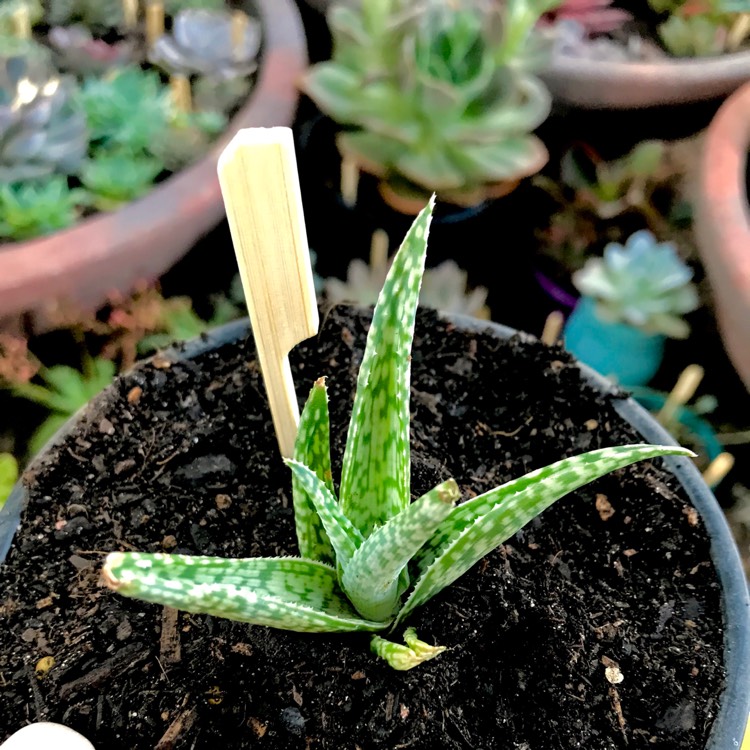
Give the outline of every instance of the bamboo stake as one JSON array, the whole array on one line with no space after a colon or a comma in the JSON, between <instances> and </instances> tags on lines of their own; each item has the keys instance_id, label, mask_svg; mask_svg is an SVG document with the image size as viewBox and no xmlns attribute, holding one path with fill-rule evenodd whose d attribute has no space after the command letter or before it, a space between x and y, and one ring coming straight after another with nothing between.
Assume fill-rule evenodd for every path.
<instances>
[{"instance_id":1,"label":"bamboo stake","mask_svg":"<svg viewBox=\"0 0 750 750\"><path fill-rule=\"evenodd\" d=\"M123 24L126 30L132 31L137 28L138 16L138 10L139 0L122 0L123 14Z\"/></svg>"},{"instance_id":2,"label":"bamboo stake","mask_svg":"<svg viewBox=\"0 0 750 750\"><path fill-rule=\"evenodd\" d=\"M719 484L726 476L733 467L735 462L734 456L727 452L722 452L712 461L702 474L703 479L709 487L713 487Z\"/></svg>"},{"instance_id":3,"label":"bamboo stake","mask_svg":"<svg viewBox=\"0 0 750 750\"><path fill-rule=\"evenodd\" d=\"M241 58L244 47L244 42L249 23L249 19L246 13L238 9L232 12L230 31L231 37L231 50L233 59Z\"/></svg>"},{"instance_id":4,"label":"bamboo stake","mask_svg":"<svg viewBox=\"0 0 750 750\"><path fill-rule=\"evenodd\" d=\"M704 370L700 365L692 364L685 368L678 378L676 383L656 417L661 424L668 424L673 418L678 408L688 402L695 393L704 376Z\"/></svg>"},{"instance_id":5,"label":"bamboo stake","mask_svg":"<svg viewBox=\"0 0 750 750\"><path fill-rule=\"evenodd\" d=\"M186 76L178 74L170 76L170 94L174 105L176 109L182 112L188 113L192 111L192 95L190 81Z\"/></svg>"},{"instance_id":6,"label":"bamboo stake","mask_svg":"<svg viewBox=\"0 0 750 750\"><path fill-rule=\"evenodd\" d=\"M20 39L31 39L31 18L29 8L26 4L22 4L13 14L13 25L15 36Z\"/></svg>"},{"instance_id":7,"label":"bamboo stake","mask_svg":"<svg viewBox=\"0 0 750 750\"><path fill-rule=\"evenodd\" d=\"M740 47L750 35L750 13L740 13L731 27L728 34L726 45L728 51L737 51Z\"/></svg>"},{"instance_id":8,"label":"bamboo stake","mask_svg":"<svg viewBox=\"0 0 750 750\"><path fill-rule=\"evenodd\" d=\"M291 129L286 127L241 129L220 156L218 168L219 178L259 358L281 454L292 458L299 417L299 410L288 358L289 352L296 344L318 333L318 315Z\"/></svg>"},{"instance_id":9,"label":"bamboo stake","mask_svg":"<svg viewBox=\"0 0 750 750\"><path fill-rule=\"evenodd\" d=\"M382 229L376 229L373 234L371 239L370 254L370 266L373 270L386 268L388 262L389 240L387 232Z\"/></svg>"},{"instance_id":10,"label":"bamboo stake","mask_svg":"<svg viewBox=\"0 0 750 750\"><path fill-rule=\"evenodd\" d=\"M159 0L153 0L147 3L146 8L146 40L149 47L153 45L160 37L164 35L165 27L165 12L163 3Z\"/></svg>"},{"instance_id":11,"label":"bamboo stake","mask_svg":"<svg viewBox=\"0 0 750 750\"><path fill-rule=\"evenodd\" d=\"M548 346L553 346L558 342L563 328L564 320L563 312L558 311L554 311L547 316L540 339L542 343Z\"/></svg>"},{"instance_id":12,"label":"bamboo stake","mask_svg":"<svg viewBox=\"0 0 750 750\"><path fill-rule=\"evenodd\" d=\"M345 156L342 159L341 170L340 188L343 202L349 209L356 205L359 180L360 176L359 168L356 161Z\"/></svg>"}]
</instances>

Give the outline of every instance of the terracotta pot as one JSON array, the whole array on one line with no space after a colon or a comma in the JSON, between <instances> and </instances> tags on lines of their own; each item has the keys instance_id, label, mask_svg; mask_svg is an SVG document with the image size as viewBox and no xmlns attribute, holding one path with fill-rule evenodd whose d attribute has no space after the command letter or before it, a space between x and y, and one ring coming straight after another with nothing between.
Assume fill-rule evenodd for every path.
<instances>
[{"instance_id":1,"label":"terracotta pot","mask_svg":"<svg viewBox=\"0 0 750 750\"><path fill-rule=\"evenodd\" d=\"M747 192L747 163L750 146L750 82L736 92L720 109L707 131L698 173L698 189L695 204L695 232L700 253L714 291L714 303L720 328L726 349L745 385L750 389L750 210Z\"/></svg>"},{"instance_id":2,"label":"terracotta pot","mask_svg":"<svg viewBox=\"0 0 750 750\"><path fill-rule=\"evenodd\" d=\"M307 62L303 27L293 0L256 0L255 5L262 21L263 35L262 57L257 81L251 97L232 120L227 131L201 160L163 182L146 196L115 212L95 215L66 230L30 241L0 246L0 319L26 312L40 313L54 299L66 299L86 307L99 306L112 291L127 292L140 280L158 277L170 267L203 235L219 223L225 214L216 172L218 157L239 128L286 125L294 119L298 98L297 81Z\"/></svg>"},{"instance_id":3,"label":"terracotta pot","mask_svg":"<svg viewBox=\"0 0 750 750\"><path fill-rule=\"evenodd\" d=\"M632 109L698 102L726 96L750 79L750 50L718 56L686 59L670 58L657 62L628 62L599 60L595 61L559 54L541 76L556 99L575 106L591 109Z\"/></svg>"}]
</instances>

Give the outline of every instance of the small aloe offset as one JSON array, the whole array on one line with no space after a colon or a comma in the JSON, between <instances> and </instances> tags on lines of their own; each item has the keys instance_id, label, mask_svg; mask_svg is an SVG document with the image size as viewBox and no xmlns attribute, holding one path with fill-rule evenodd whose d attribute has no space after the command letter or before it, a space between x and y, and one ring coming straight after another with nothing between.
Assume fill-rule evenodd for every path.
<instances>
[{"instance_id":1,"label":"small aloe offset","mask_svg":"<svg viewBox=\"0 0 750 750\"><path fill-rule=\"evenodd\" d=\"M286 461L290 469L300 557L229 559L180 555L117 552L107 556L103 579L121 594L186 610L299 632L373 632L371 649L396 669L409 669L446 650L420 641L413 628L406 628L401 645L375 633L394 629L417 608L442 590L562 496L603 475L643 459L670 454L691 455L687 449L669 446L633 445L601 449L561 460L458 505L459 485L449 478L412 502L410 485L409 418L410 355L417 305L434 202L434 197L414 222L396 256L376 306L360 371L345 451L338 498L331 475L328 402L324 378L315 382L301 416L294 459Z\"/></svg>"}]
</instances>

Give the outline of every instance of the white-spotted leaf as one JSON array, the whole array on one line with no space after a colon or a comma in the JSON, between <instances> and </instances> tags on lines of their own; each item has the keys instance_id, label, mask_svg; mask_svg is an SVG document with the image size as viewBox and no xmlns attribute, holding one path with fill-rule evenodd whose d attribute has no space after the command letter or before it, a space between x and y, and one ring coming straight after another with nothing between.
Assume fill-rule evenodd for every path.
<instances>
[{"instance_id":1,"label":"white-spotted leaf","mask_svg":"<svg viewBox=\"0 0 750 750\"><path fill-rule=\"evenodd\" d=\"M326 486L330 493L334 495L330 457L330 432L327 393L324 377L314 383L301 415L295 445L294 460L310 468ZM304 558L333 564L335 560L335 553L312 500L302 485L300 479L293 472L292 479L292 487L295 523L300 555Z\"/></svg>"},{"instance_id":2,"label":"white-spotted leaf","mask_svg":"<svg viewBox=\"0 0 750 750\"><path fill-rule=\"evenodd\" d=\"M340 494L342 506L346 515L366 537L376 526L381 526L410 503L409 402L410 374L410 355L414 332L415 318L424 266L427 242L434 203L434 195L412 225L395 257L376 305L358 378L355 398L343 461Z\"/></svg>"},{"instance_id":3,"label":"white-spotted leaf","mask_svg":"<svg viewBox=\"0 0 750 750\"><path fill-rule=\"evenodd\" d=\"M260 558L230 559L181 555L133 553L110 553L102 570L106 583L121 594L195 613L205 613L234 620L300 632L380 631L387 623L377 623L360 618L340 591L335 569L322 563L296 558Z\"/></svg>"}]
</instances>

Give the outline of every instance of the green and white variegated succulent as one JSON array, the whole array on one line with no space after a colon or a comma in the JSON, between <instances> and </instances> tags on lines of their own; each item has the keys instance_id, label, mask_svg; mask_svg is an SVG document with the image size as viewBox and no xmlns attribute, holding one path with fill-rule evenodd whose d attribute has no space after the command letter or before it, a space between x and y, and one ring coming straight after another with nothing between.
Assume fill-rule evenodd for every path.
<instances>
[{"instance_id":1,"label":"green and white variegated succulent","mask_svg":"<svg viewBox=\"0 0 750 750\"><path fill-rule=\"evenodd\" d=\"M313 66L303 83L306 92L324 112L342 125L356 127L339 135L339 148L367 170L398 184L401 180L428 192L436 191L446 197L474 193L487 184L517 180L538 171L547 160L546 148L531 132L547 118L550 110L550 94L533 72L544 62L541 39L534 34L534 23L558 0L425 0L416 4L410 0L360 0L356 3L335 3L328 16L334 40L333 60Z\"/></svg>"},{"instance_id":2,"label":"green and white variegated succulent","mask_svg":"<svg viewBox=\"0 0 750 750\"><path fill-rule=\"evenodd\" d=\"M331 472L328 401L324 379L316 381L301 416L294 459L286 461L292 472L293 501L300 557L228 559L165 554L111 553L105 562L104 577L109 586L125 595L180 608L283 629L307 632L387 631L401 624L414 610L440 592L557 499L604 474L643 459L669 454L691 455L680 447L633 445L601 449L561 460L458 505L459 487L451 478L415 500L411 501L409 426L410 354L428 233L435 198L415 220L396 256L376 306L359 374L337 498ZM445 648L426 644L409 627L404 634L405 646L375 634L372 650L397 669L407 669L440 653Z\"/></svg>"},{"instance_id":3,"label":"green and white variegated succulent","mask_svg":"<svg viewBox=\"0 0 750 750\"><path fill-rule=\"evenodd\" d=\"M629 237L624 246L617 243L610 243L604 248L603 258L590 258L581 270L573 274L573 280L580 293L597 301L597 315L610 322L625 323L650 333L656 333L682 339L689 334L689 326L680 316L697 308L699 302L697 292L691 281L694 272L681 260L674 245L669 242L659 243L649 230L640 230Z\"/></svg>"}]
</instances>

